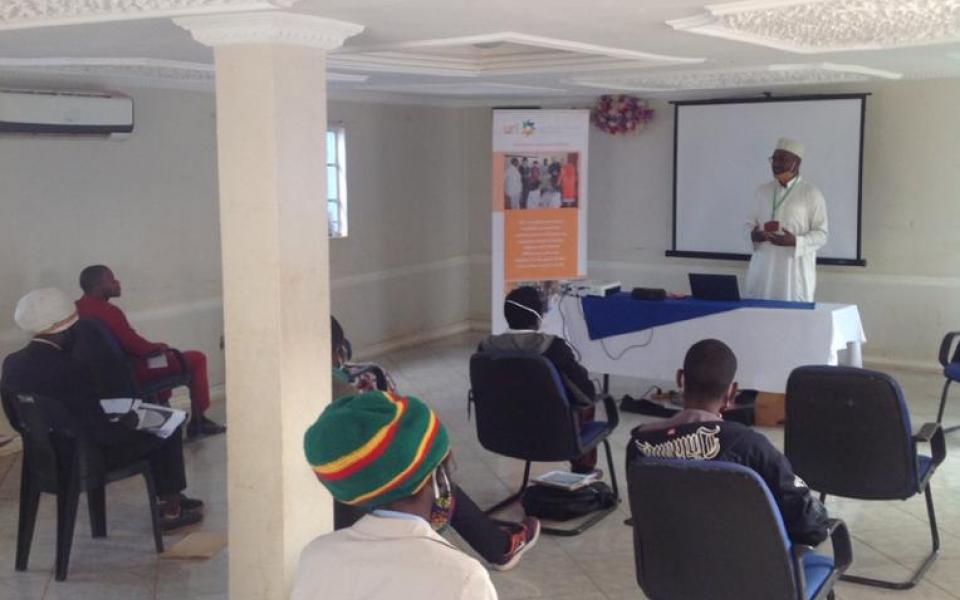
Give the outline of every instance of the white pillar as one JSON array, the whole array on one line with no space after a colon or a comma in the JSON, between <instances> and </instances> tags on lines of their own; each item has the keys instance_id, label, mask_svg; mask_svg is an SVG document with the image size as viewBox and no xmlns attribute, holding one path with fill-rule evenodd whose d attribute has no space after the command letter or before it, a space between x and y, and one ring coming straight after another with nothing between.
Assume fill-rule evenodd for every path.
<instances>
[{"instance_id":1,"label":"white pillar","mask_svg":"<svg viewBox=\"0 0 960 600\"><path fill-rule=\"evenodd\" d=\"M330 401L329 273L326 207L326 52L341 45L345 38L362 30L361 26L297 14L266 12L177 19L199 42L215 47L216 97L228 412L229 592L231 600L288 598L298 554L310 539L332 529L332 502L306 463L302 446L303 433Z\"/></svg>"}]
</instances>

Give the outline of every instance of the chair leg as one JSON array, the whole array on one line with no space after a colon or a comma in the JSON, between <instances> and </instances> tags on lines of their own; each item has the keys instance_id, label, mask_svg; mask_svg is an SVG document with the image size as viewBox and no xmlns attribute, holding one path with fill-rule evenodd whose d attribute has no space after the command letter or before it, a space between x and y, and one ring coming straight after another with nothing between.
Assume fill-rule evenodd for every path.
<instances>
[{"instance_id":1,"label":"chair leg","mask_svg":"<svg viewBox=\"0 0 960 600\"><path fill-rule=\"evenodd\" d=\"M930 485L928 482L924 490L932 543L932 550L917 569L909 580L902 582L894 582L845 574L840 576L840 580L860 584L890 589L899 590L911 589L918 583L932 566L939 555L940 543L940 538L937 526Z\"/></svg>"},{"instance_id":2,"label":"chair leg","mask_svg":"<svg viewBox=\"0 0 960 600\"><path fill-rule=\"evenodd\" d=\"M531 461L526 461L522 483L518 491L484 511L484 514L491 515L496 513L517 501L520 500L528 484L531 465Z\"/></svg>"},{"instance_id":3,"label":"chair leg","mask_svg":"<svg viewBox=\"0 0 960 600\"><path fill-rule=\"evenodd\" d=\"M936 422L941 425L945 407L949 387L952 382L950 378L946 379L942 392ZM945 434L960 429L960 425L956 425L949 427L944 427L943 430Z\"/></svg>"},{"instance_id":4,"label":"chair leg","mask_svg":"<svg viewBox=\"0 0 960 600\"><path fill-rule=\"evenodd\" d=\"M612 490L618 504L620 502L618 483L612 457L612 454L608 439L604 438L603 442L606 455L608 468L611 478Z\"/></svg>"},{"instance_id":5,"label":"chair leg","mask_svg":"<svg viewBox=\"0 0 960 600\"><path fill-rule=\"evenodd\" d=\"M67 575L74 532L79 498L79 489L76 481L71 481L68 485L62 486L57 495L57 524L55 580L64 581Z\"/></svg>"},{"instance_id":6,"label":"chair leg","mask_svg":"<svg viewBox=\"0 0 960 600\"><path fill-rule=\"evenodd\" d=\"M159 554L164 552L164 546L160 518L160 509L158 503L154 480L151 471L147 465L143 471L148 497L148 503L150 510L154 538L156 551Z\"/></svg>"},{"instance_id":7,"label":"chair leg","mask_svg":"<svg viewBox=\"0 0 960 600\"><path fill-rule=\"evenodd\" d=\"M41 493L38 487L33 484L29 476L26 466L24 466L21 476L21 481L19 515L15 567L16 571L26 571L34 532Z\"/></svg>"},{"instance_id":8,"label":"chair leg","mask_svg":"<svg viewBox=\"0 0 960 600\"><path fill-rule=\"evenodd\" d=\"M92 538L102 538L107 537L106 510L105 497L105 486L101 486L87 491L87 500L91 529Z\"/></svg>"},{"instance_id":9,"label":"chair leg","mask_svg":"<svg viewBox=\"0 0 960 600\"><path fill-rule=\"evenodd\" d=\"M821 493L820 496L820 500L821 504L825 504L827 496L827 494L825 493Z\"/></svg>"},{"instance_id":10,"label":"chair leg","mask_svg":"<svg viewBox=\"0 0 960 600\"><path fill-rule=\"evenodd\" d=\"M607 463L611 478L611 485L614 496L614 502L611 507L594 512L585 520L575 527L567 529L554 528L550 527L542 527L541 531L545 534L563 537L571 537L579 535L591 528L617 509L620 502L617 479L612 458L612 454L608 439L603 440L605 453L607 457Z\"/></svg>"}]
</instances>

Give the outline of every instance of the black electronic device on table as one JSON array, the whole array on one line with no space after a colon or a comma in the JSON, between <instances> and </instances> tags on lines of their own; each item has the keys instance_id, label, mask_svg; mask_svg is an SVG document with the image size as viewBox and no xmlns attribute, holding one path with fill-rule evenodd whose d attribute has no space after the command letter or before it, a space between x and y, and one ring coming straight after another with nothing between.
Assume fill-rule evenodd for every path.
<instances>
[{"instance_id":1,"label":"black electronic device on table","mask_svg":"<svg viewBox=\"0 0 960 600\"><path fill-rule=\"evenodd\" d=\"M721 301L740 301L738 282L736 275L702 274L691 273L688 275L692 295L695 299Z\"/></svg>"}]
</instances>

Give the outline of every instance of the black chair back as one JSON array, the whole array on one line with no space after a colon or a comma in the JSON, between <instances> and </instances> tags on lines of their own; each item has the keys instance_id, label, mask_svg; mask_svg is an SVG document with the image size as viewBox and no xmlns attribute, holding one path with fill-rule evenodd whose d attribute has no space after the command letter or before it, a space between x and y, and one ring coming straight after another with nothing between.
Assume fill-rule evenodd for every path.
<instances>
[{"instance_id":1,"label":"black chair back","mask_svg":"<svg viewBox=\"0 0 960 600\"><path fill-rule=\"evenodd\" d=\"M74 327L74 342L70 355L85 365L94 379L100 396L105 398L116 397L138 397L138 387L134 378L127 355L114 335L104 323L96 319L80 319Z\"/></svg>"},{"instance_id":2,"label":"black chair back","mask_svg":"<svg viewBox=\"0 0 960 600\"><path fill-rule=\"evenodd\" d=\"M577 423L561 381L553 364L538 353L485 351L474 354L470 361L470 377L473 401L476 413L478 439L483 447L498 454L530 461L565 461L582 454Z\"/></svg>"},{"instance_id":3,"label":"black chair back","mask_svg":"<svg viewBox=\"0 0 960 600\"><path fill-rule=\"evenodd\" d=\"M917 462L909 417L900 387L892 377L884 373L849 367L809 366L796 369L789 376L786 395L785 452L795 471L813 489L825 494L864 499L906 499L920 492Z\"/></svg>"},{"instance_id":4,"label":"black chair back","mask_svg":"<svg viewBox=\"0 0 960 600\"><path fill-rule=\"evenodd\" d=\"M744 600L795 599L799 596L788 538L777 506L765 484L751 469L732 463L668 459L639 458L628 465L628 486L634 525L634 538L637 581L650 600Z\"/></svg>"},{"instance_id":5,"label":"black chair back","mask_svg":"<svg viewBox=\"0 0 960 600\"><path fill-rule=\"evenodd\" d=\"M92 442L86 432L76 424L74 416L56 399L30 394L14 394L24 448L24 468L28 470L31 478L43 492L56 493L65 482L63 478L68 476L76 478L78 489L83 490L99 488L105 484L106 470L102 453Z\"/></svg>"}]
</instances>

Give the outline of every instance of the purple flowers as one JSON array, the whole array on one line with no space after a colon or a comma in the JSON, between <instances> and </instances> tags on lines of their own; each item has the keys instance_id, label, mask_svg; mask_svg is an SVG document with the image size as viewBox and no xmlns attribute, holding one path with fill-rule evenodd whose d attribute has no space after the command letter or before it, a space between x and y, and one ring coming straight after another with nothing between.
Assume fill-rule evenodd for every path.
<instances>
[{"instance_id":1,"label":"purple flowers","mask_svg":"<svg viewBox=\"0 0 960 600\"><path fill-rule=\"evenodd\" d=\"M652 120L654 112L645 101L634 96L622 95L604 95L599 97L592 113L593 124L603 131L614 135L628 133L642 129L645 124Z\"/></svg>"}]
</instances>

